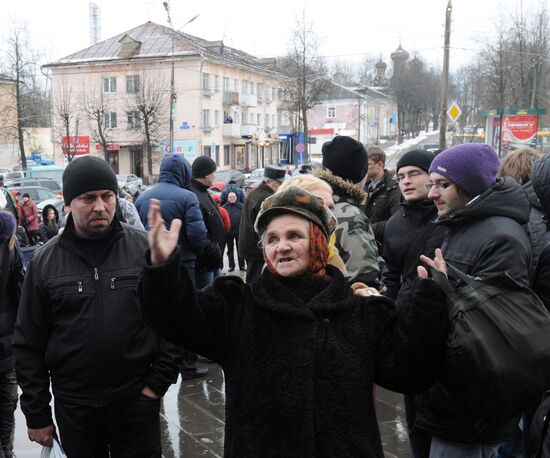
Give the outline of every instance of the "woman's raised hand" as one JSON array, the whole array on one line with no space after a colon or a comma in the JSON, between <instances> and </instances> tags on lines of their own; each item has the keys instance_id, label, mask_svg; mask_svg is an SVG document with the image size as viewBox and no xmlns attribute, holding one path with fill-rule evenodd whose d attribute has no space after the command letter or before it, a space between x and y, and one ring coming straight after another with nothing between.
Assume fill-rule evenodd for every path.
<instances>
[{"instance_id":1,"label":"woman's raised hand","mask_svg":"<svg viewBox=\"0 0 550 458\"><path fill-rule=\"evenodd\" d=\"M155 266L165 261L172 253L176 249L180 230L182 224L181 220L177 219L172 220L169 231L166 229L164 221L161 216L160 211L160 201L156 199L151 199L150 202L148 217L148 224L149 228L148 235L149 246L151 253L151 264Z\"/></svg>"},{"instance_id":2,"label":"woman's raised hand","mask_svg":"<svg viewBox=\"0 0 550 458\"><path fill-rule=\"evenodd\" d=\"M434 259L431 259L426 256L422 255L420 256L420 260L427 265L434 268L442 273L447 277L448 275L446 263L444 259L440 248L435 249L435 255ZM428 278L428 273L426 268L422 266L418 266L417 270L419 277L424 279Z\"/></svg>"}]
</instances>

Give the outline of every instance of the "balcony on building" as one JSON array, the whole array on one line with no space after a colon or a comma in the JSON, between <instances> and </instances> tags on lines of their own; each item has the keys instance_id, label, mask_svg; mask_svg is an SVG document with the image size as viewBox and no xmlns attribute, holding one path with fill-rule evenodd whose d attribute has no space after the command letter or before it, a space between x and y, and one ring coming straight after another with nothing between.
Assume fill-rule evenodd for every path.
<instances>
[{"instance_id":1,"label":"balcony on building","mask_svg":"<svg viewBox=\"0 0 550 458\"><path fill-rule=\"evenodd\" d=\"M238 106L239 104L239 93L237 92L224 92L223 97L223 105L226 106Z\"/></svg>"},{"instance_id":2,"label":"balcony on building","mask_svg":"<svg viewBox=\"0 0 550 458\"><path fill-rule=\"evenodd\" d=\"M206 133L208 133L212 131L213 129L213 127L208 125L209 126L204 125L206 126L200 126L200 129L204 131Z\"/></svg>"},{"instance_id":3,"label":"balcony on building","mask_svg":"<svg viewBox=\"0 0 550 458\"><path fill-rule=\"evenodd\" d=\"M226 123L222 125L222 134L224 137L241 138L241 124L227 123Z\"/></svg>"},{"instance_id":4,"label":"balcony on building","mask_svg":"<svg viewBox=\"0 0 550 458\"><path fill-rule=\"evenodd\" d=\"M258 131L259 127L258 125L254 124L243 124L241 127L241 136L244 137L250 137Z\"/></svg>"},{"instance_id":5,"label":"balcony on building","mask_svg":"<svg viewBox=\"0 0 550 458\"><path fill-rule=\"evenodd\" d=\"M257 105L257 96L254 94L242 94L241 101L241 106L246 107L256 107Z\"/></svg>"},{"instance_id":6,"label":"balcony on building","mask_svg":"<svg viewBox=\"0 0 550 458\"><path fill-rule=\"evenodd\" d=\"M215 94L214 90L213 90L209 87L203 87L202 94L203 92L203 96L211 97Z\"/></svg>"}]
</instances>

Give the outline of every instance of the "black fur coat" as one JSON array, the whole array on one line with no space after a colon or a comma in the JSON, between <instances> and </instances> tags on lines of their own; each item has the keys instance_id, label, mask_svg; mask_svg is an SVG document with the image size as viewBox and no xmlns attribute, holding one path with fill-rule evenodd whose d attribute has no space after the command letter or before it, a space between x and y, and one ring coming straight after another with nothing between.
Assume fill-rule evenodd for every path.
<instances>
[{"instance_id":1,"label":"black fur coat","mask_svg":"<svg viewBox=\"0 0 550 458\"><path fill-rule=\"evenodd\" d=\"M374 410L372 388L374 383L397 392L413 393L425 390L433 383L444 346L446 308L443 294L432 280L417 280L412 296L414 302L396 307L392 300L382 297L356 297L338 270L327 266L328 279L322 280L281 281L267 270L249 287L239 277L229 276L217 278L212 285L201 291L195 291L186 273L179 265L176 253L161 266L144 268L140 284L141 307L145 318L159 334L175 344L213 359L222 366L226 379L226 408L225 457L384 457Z\"/></svg>"}]
</instances>

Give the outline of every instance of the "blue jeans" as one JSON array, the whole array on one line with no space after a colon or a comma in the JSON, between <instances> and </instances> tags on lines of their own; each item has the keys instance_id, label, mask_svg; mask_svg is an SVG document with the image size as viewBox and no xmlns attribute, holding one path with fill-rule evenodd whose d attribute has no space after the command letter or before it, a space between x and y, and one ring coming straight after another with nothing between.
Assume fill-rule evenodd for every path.
<instances>
[{"instance_id":1,"label":"blue jeans","mask_svg":"<svg viewBox=\"0 0 550 458\"><path fill-rule=\"evenodd\" d=\"M449 441L434 436L431 443L430 458L495 458L497 455L498 444L485 444L465 443Z\"/></svg>"}]
</instances>

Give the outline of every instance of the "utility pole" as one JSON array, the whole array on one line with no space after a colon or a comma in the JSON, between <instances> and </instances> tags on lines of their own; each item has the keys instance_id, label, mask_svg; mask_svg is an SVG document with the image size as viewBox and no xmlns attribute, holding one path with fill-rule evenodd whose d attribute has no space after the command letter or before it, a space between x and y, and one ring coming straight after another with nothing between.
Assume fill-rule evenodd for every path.
<instances>
[{"instance_id":1,"label":"utility pole","mask_svg":"<svg viewBox=\"0 0 550 458\"><path fill-rule=\"evenodd\" d=\"M170 95L170 121L169 125L170 139L170 154L174 154L174 122L176 115L176 102L177 96L175 92L175 78L174 45L175 31L171 20L170 11L170 6L168 1L164 1L163 5L167 13L167 18L171 33L171 72ZM182 30L184 26L192 22L198 18L200 14L196 14L179 28L178 32Z\"/></svg>"},{"instance_id":2,"label":"utility pole","mask_svg":"<svg viewBox=\"0 0 550 458\"><path fill-rule=\"evenodd\" d=\"M444 54L443 68L442 83L441 102L440 125L439 149L446 149L447 112L447 106L449 70L449 56L450 46L451 24L451 17L452 7L451 0L449 0L446 9L445 31Z\"/></svg>"},{"instance_id":3,"label":"utility pole","mask_svg":"<svg viewBox=\"0 0 550 458\"><path fill-rule=\"evenodd\" d=\"M174 149L174 124L176 101L175 87L174 76L174 33L173 25L171 20L170 11L170 7L168 1L164 1L163 5L167 13L168 23L170 27L171 31L171 72L170 95L170 120L169 125L170 145L170 149L169 153L173 155Z\"/></svg>"}]
</instances>

